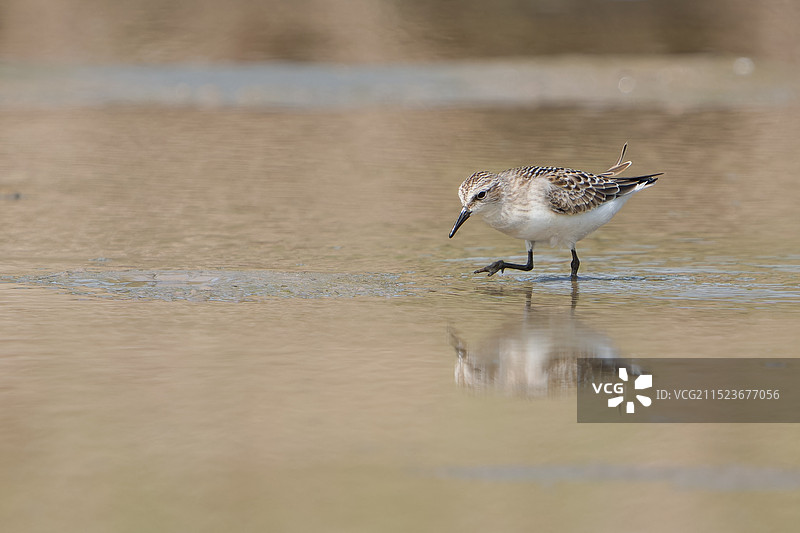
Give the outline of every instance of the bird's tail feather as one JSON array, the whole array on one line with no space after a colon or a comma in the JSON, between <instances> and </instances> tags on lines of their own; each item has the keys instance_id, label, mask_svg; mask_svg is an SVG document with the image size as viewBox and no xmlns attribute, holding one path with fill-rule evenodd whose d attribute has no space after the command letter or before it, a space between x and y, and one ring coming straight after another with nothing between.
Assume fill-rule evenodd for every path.
<instances>
[{"instance_id":1,"label":"bird's tail feather","mask_svg":"<svg viewBox=\"0 0 800 533\"><path fill-rule=\"evenodd\" d=\"M657 173L653 174L633 177L617 178L613 180L620 188L618 195L621 196L644 189L653 185L657 181L657 177L664 173Z\"/></svg>"}]
</instances>

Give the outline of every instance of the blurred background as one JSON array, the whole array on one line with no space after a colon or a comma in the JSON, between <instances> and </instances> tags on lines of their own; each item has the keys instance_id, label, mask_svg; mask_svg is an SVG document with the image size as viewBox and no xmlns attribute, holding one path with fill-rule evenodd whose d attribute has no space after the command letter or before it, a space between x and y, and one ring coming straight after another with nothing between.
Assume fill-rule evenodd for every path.
<instances>
[{"instance_id":1,"label":"blurred background","mask_svg":"<svg viewBox=\"0 0 800 533\"><path fill-rule=\"evenodd\" d=\"M287 61L374 64L578 54L694 54L741 55L796 63L798 51L794 34L799 8L791 1L773 0L758 3L720 0L700 3L688 1L504 0L488 5L484 2L465 0L422 2L301 0L296 2L238 0L224 4L213 1L183 2L134 2L72 1L58 2L42 1L4 1L2 5L2 56L4 61L93 64L212 63Z\"/></svg>"},{"instance_id":2,"label":"blurred background","mask_svg":"<svg viewBox=\"0 0 800 533\"><path fill-rule=\"evenodd\" d=\"M798 186L800 4L791 1L659 0L217 1L0 0L0 428L0 528L4 531L531 531L787 531L797 524L800 492L799 428L780 424L576 424L574 371L578 357L797 357L800 310L800 227ZM446 237L460 209L456 188L471 173L540 163L602 172L615 161L625 141L635 174L665 172L656 185L633 198L610 224L580 243L581 279L569 283L569 251L537 247L534 271L484 278L470 272L497 259L524 260L524 245L471 219L452 240Z\"/></svg>"}]
</instances>

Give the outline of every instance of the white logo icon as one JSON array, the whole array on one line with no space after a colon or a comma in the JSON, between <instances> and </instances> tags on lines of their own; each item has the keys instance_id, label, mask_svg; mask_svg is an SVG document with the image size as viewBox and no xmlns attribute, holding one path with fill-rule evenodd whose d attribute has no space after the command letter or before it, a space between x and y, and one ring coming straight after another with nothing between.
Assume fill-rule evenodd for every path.
<instances>
[{"instance_id":1,"label":"white logo icon","mask_svg":"<svg viewBox=\"0 0 800 533\"><path fill-rule=\"evenodd\" d=\"M634 390L640 390L652 388L652 375L648 374L642 374L637 377L634 382ZM621 394L608 400L608 407L618 407L624 400L624 396ZM651 405L652 401L650 397L637 394L635 397L640 404L646 407ZM620 367L618 371L619 378L624 382L629 382L628 373L626 368ZM626 413L635 413L635 402L629 400L626 404ZM618 391L616 387L613 390Z\"/></svg>"}]
</instances>

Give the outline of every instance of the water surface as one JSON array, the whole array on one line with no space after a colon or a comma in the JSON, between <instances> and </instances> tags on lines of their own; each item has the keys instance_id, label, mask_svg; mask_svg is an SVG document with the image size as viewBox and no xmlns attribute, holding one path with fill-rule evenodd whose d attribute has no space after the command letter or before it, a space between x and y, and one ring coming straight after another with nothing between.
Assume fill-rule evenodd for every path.
<instances>
[{"instance_id":1,"label":"water surface","mask_svg":"<svg viewBox=\"0 0 800 533\"><path fill-rule=\"evenodd\" d=\"M109 64L77 63L53 67L40 59L11 62L0 69L0 470L0 520L4 531L584 531L780 531L797 524L800 428L777 424L577 424L573 377L577 357L795 357L800 339L800 267L796 140L800 135L795 69L739 61L736 45L712 56L566 57L451 60L452 49L473 50L445 27L428 57L449 59L416 64L376 45L377 62L348 67L303 63L212 65L131 65L126 47ZM446 237L460 209L456 188L471 172L550 163L594 171L608 169L625 141L636 173L665 172L656 185L633 198L612 222L579 244L581 277L569 281L569 251L537 247L534 271L485 277L470 272L497 259L522 259L525 246L471 218L453 240ZM658 38L647 42L633 24L642 52L661 51ZM641 19L652 5L624 2ZM8 15L16 21L27 11L14 3ZM4 50L21 51L12 31ZM619 521L646 516L646 528ZM603 45L620 54L620 37ZM697 41L663 38L675 46Z\"/></svg>"}]
</instances>

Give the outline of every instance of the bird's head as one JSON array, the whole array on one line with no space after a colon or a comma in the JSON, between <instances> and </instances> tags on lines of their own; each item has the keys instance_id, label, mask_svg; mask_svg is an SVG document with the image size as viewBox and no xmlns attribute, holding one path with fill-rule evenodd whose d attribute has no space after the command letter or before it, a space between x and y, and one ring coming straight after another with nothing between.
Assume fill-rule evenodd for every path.
<instances>
[{"instance_id":1,"label":"bird's head","mask_svg":"<svg viewBox=\"0 0 800 533\"><path fill-rule=\"evenodd\" d=\"M472 214L484 212L497 206L502 197L502 191L498 175L484 171L480 171L475 173L464 181L459 188L459 195L462 205L462 210L449 235L451 239L458 229Z\"/></svg>"}]
</instances>

